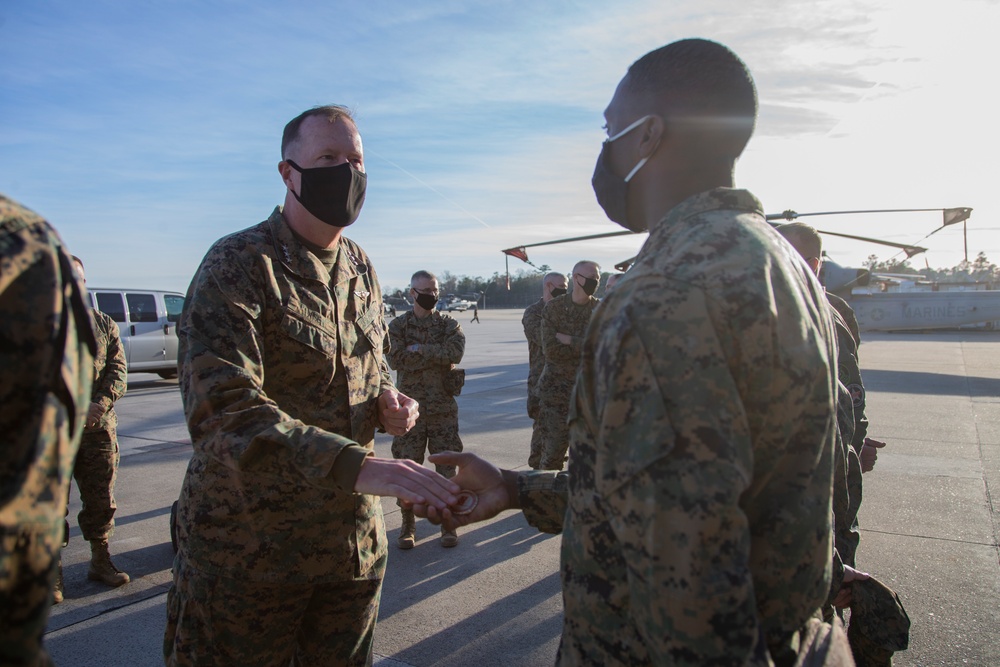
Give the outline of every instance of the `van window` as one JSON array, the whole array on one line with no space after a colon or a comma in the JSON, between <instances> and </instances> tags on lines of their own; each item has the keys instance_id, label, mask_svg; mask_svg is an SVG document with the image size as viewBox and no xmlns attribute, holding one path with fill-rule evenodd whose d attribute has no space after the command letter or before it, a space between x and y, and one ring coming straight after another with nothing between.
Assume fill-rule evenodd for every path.
<instances>
[{"instance_id":1,"label":"van window","mask_svg":"<svg viewBox=\"0 0 1000 667\"><path fill-rule=\"evenodd\" d=\"M126 323L124 303L120 294L114 293L96 293L97 303L97 309L109 316L117 323Z\"/></svg>"},{"instance_id":2,"label":"van window","mask_svg":"<svg viewBox=\"0 0 1000 667\"><path fill-rule=\"evenodd\" d=\"M128 303L129 313L129 317L132 323L157 322L158 318L154 294L136 294L130 293L125 296Z\"/></svg>"},{"instance_id":3,"label":"van window","mask_svg":"<svg viewBox=\"0 0 1000 667\"><path fill-rule=\"evenodd\" d=\"M167 313L167 320L174 323L178 322L182 311L185 299L181 296L166 294L164 297Z\"/></svg>"}]
</instances>

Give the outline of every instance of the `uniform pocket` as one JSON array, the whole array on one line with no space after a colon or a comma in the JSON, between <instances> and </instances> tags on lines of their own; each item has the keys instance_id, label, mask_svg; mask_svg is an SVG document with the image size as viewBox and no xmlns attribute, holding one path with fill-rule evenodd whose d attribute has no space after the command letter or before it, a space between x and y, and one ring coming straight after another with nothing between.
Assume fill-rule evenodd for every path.
<instances>
[{"instance_id":1,"label":"uniform pocket","mask_svg":"<svg viewBox=\"0 0 1000 667\"><path fill-rule=\"evenodd\" d=\"M337 355L337 341L336 336L312 322L304 320L301 315L288 308L284 315L281 327L283 332L291 338L320 352L331 359Z\"/></svg>"}]
</instances>

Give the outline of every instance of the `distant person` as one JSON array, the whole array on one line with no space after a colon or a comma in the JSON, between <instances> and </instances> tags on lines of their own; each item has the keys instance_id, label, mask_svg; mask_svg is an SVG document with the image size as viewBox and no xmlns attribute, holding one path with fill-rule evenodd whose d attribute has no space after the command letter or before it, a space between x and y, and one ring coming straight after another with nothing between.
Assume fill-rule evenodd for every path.
<instances>
[{"instance_id":1,"label":"distant person","mask_svg":"<svg viewBox=\"0 0 1000 667\"><path fill-rule=\"evenodd\" d=\"M606 281L605 288L605 295L608 295L613 289L623 274L616 273L609 275Z\"/></svg>"},{"instance_id":2,"label":"distant person","mask_svg":"<svg viewBox=\"0 0 1000 667\"><path fill-rule=\"evenodd\" d=\"M473 312L473 317L471 321L479 323L480 322L478 314L478 309L477 304L473 304L472 308Z\"/></svg>"},{"instance_id":3,"label":"distant person","mask_svg":"<svg viewBox=\"0 0 1000 667\"><path fill-rule=\"evenodd\" d=\"M87 578L115 588L131 581L129 575L119 570L111 560L109 550L109 540L114 530L114 516L117 508L114 492L120 457L117 435L117 416L114 409L114 404L125 395L127 387L127 361L118 326L112 318L95 308L91 308L97 345L94 361L92 393L80 446L73 470L83 505L78 515L78 523L83 537L91 544L91 558ZM72 260L80 282L86 284L83 262L75 255ZM54 602L61 602L63 597L62 565L54 596Z\"/></svg>"},{"instance_id":4,"label":"distant person","mask_svg":"<svg viewBox=\"0 0 1000 667\"><path fill-rule=\"evenodd\" d=\"M542 283L542 295L540 299L526 308L522 317L522 324L528 344L529 360L529 372L527 382L527 412L533 423L528 465L533 469L539 469L545 435L543 424L538 420L540 399L538 392L538 379L541 375L545 363L541 335L542 312L546 304L553 298L568 293L568 282L564 274L557 272L550 272L544 276Z\"/></svg>"},{"instance_id":5,"label":"distant person","mask_svg":"<svg viewBox=\"0 0 1000 667\"><path fill-rule=\"evenodd\" d=\"M546 304L542 313L541 335L544 359L544 367L538 380L539 416L544 437L538 469L549 470L561 470L564 465L569 442L567 419L571 393L579 366L583 340L592 313L600 301L593 296L600 282L600 267L596 262L584 260L577 263L572 271L572 292L556 297Z\"/></svg>"},{"instance_id":6,"label":"distant person","mask_svg":"<svg viewBox=\"0 0 1000 667\"><path fill-rule=\"evenodd\" d=\"M582 362L569 413L571 444L568 473L500 471L471 453L435 455L432 462L460 466L455 481L478 494L478 504L468 516L417 505L416 513L461 526L519 506L531 524L546 532L562 532L563 631L557 661L561 665L790 665L815 645L836 652L841 665L850 663L842 628L813 620L829 593L832 465L836 431L833 414L836 385L832 328L821 287L769 226L757 198L733 186L733 167L754 130L757 103L753 81L743 62L725 46L706 40L689 38L652 51L631 65L605 112L608 131L592 180L597 199L611 219L631 230L651 232L628 276L595 312L582 345ZM799 642L819 630L817 642Z\"/></svg>"},{"instance_id":7,"label":"distant person","mask_svg":"<svg viewBox=\"0 0 1000 667\"><path fill-rule=\"evenodd\" d=\"M0 194L0 429L4 443L0 468L0 530L3 540L0 550L0 665L52 665L41 643L53 599L64 532L64 518L73 464L91 399L95 342L84 290L75 277L71 259L54 229L38 215Z\"/></svg>"},{"instance_id":8,"label":"distant person","mask_svg":"<svg viewBox=\"0 0 1000 667\"><path fill-rule=\"evenodd\" d=\"M419 416L418 403L395 389L383 356L384 323L381 290L371 262L361 247L341 234L359 216L367 190L361 139L350 112L341 106L322 106L301 113L284 127L278 170L287 189L284 201L264 222L222 238L208 251L191 283L179 325L179 386L194 450L181 488L177 516L179 548L168 598L164 648L166 665L369 665L387 552L380 494L443 506L456 500L457 485L414 463L373 457L373 435L377 428L399 436L411 429Z\"/></svg>"},{"instance_id":9,"label":"distant person","mask_svg":"<svg viewBox=\"0 0 1000 667\"><path fill-rule=\"evenodd\" d=\"M394 437L391 450L394 457L423 463L425 452L462 452L463 444L459 435L458 406L455 397L462 387L455 378L464 377L464 371L454 369L464 356L465 336L458 322L450 315L435 309L440 294L437 278L432 273L423 270L415 272L411 279L410 296L414 304L412 310L393 320L389 326L390 349L388 359L390 367L397 371L397 383L400 390L420 402L421 411L415 425L408 433ZM402 509L402 526L396 542L400 549L411 549L415 544L415 520L411 509ZM455 529L442 529L441 546L454 547L459 542ZM437 472L446 477L455 476L454 466L437 466Z\"/></svg>"}]
</instances>

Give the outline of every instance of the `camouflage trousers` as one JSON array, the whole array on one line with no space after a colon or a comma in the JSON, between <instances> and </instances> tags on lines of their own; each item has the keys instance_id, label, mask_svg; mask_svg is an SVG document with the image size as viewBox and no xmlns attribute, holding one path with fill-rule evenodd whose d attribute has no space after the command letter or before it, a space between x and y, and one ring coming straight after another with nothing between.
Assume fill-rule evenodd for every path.
<instances>
[{"instance_id":1,"label":"camouflage trousers","mask_svg":"<svg viewBox=\"0 0 1000 667\"><path fill-rule=\"evenodd\" d=\"M206 665L275 666L304 665L371 665L374 633L378 613L385 557L372 569L379 577L313 584L261 583L239 578L213 575L199 571L186 562L181 552L174 560L174 580L167 597L167 620L163 648L166 667Z\"/></svg>"},{"instance_id":2,"label":"camouflage trousers","mask_svg":"<svg viewBox=\"0 0 1000 667\"><path fill-rule=\"evenodd\" d=\"M413 428L403 436L393 437L391 448L392 456L397 459L409 459L421 464L424 462L425 452L433 453L444 452L463 452L463 444L460 438L457 413L438 415L429 415L421 414ZM438 473L449 478L456 474L455 466L435 466Z\"/></svg>"},{"instance_id":3,"label":"camouflage trousers","mask_svg":"<svg viewBox=\"0 0 1000 667\"><path fill-rule=\"evenodd\" d=\"M533 447L537 436L541 453L537 469L544 470L562 470L565 464L569 441L569 428L567 420L571 390L566 392L546 392L541 395L539 416L533 429L532 442Z\"/></svg>"},{"instance_id":4,"label":"camouflage trousers","mask_svg":"<svg viewBox=\"0 0 1000 667\"><path fill-rule=\"evenodd\" d=\"M42 646L42 637L48 620L61 544L61 532L57 525L53 530L4 528L0 536L0 665L48 666L53 664Z\"/></svg>"},{"instance_id":5,"label":"camouflage trousers","mask_svg":"<svg viewBox=\"0 0 1000 667\"><path fill-rule=\"evenodd\" d=\"M114 489L120 457L119 447L116 435L116 428L112 426L104 430L89 432L84 432L74 466L73 475L79 489L82 507L78 515L78 524L85 540L107 540L113 534L116 508ZM68 524L63 540L68 541Z\"/></svg>"},{"instance_id":6,"label":"camouflage trousers","mask_svg":"<svg viewBox=\"0 0 1000 667\"><path fill-rule=\"evenodd\" d=\"M540 402L540 398L529 387L529 393L527 401L527 409L528 415L532 420L532 432L530 444L528 463L529 467L533 469L539 469L543 449L544 439L544 432L539 422Z\"/></svg>"}]
</instances>

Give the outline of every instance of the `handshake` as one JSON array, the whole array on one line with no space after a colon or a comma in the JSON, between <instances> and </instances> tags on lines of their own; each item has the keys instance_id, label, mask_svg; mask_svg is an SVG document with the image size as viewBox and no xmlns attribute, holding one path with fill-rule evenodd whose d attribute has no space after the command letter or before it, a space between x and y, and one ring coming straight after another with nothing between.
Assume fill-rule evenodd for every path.
<instances>
[{"instance_id":1,"label":"handshake","mask_svg":"<svg viewBox=\"0 0 1000 667\"><path fill-rule=\"evenodd\" d=\"M457 494L458 500L442 511L430 504L403 503L417 515L451 530L477 522L487 520L508 509L519 509L518 494L518 472L499 469L480 457L470 453L445 452L429 455L429 461L435 465L456 466L459 472L450 480L461 487L462 491Z\"/></svg>"}]
</instances>

